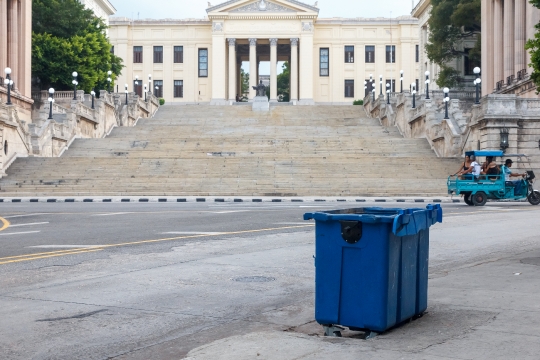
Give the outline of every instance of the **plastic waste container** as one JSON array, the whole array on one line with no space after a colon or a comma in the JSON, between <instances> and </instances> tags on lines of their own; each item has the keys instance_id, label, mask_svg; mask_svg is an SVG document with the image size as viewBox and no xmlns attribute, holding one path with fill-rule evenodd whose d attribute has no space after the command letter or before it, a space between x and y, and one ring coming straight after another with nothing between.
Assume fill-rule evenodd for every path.
<instances>
[{"instance_id":1,"label":"plastic waste container","mask_svg":"<svg viewBox=\"0 0 540 360\"><path fill-rule=\"evenodd\" d=\"M304 220L314 219L316 223L315 232L315 280L316 284L315 299L315 320L325 327L326 336L338 331L334 325L346 326L353 330L367 331L369 337L423 313L427 308L429 243L429 227L437 222L442 222L443 213L440 205L429 205L424 209L359 208L309 213L304 214Z\"/></svg>"}]
</instances>

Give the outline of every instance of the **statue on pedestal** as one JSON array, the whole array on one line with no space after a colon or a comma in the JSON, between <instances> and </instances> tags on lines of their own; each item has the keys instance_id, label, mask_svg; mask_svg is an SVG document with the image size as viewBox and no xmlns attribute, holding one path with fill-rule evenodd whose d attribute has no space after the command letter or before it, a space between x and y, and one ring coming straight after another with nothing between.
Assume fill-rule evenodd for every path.
<instances>
[{"instance_id":1,"label":"statue on pedestal","mask_svg":"<svg viewBox=\"0 0 540 360\"><path fill-rule=\"evenodd\" d=\"M256 97L257 96L262 96L260 97L266 96L266 87L262 82L262 80L260 80L260 82L258 86L253 86L253 89L257 91Z\"/></svg>"}]
</instances>

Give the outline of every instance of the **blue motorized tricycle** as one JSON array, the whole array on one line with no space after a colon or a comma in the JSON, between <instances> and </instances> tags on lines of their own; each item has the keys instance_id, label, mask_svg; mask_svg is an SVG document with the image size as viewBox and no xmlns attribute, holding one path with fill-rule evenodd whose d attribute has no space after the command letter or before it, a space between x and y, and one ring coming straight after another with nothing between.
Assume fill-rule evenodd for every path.
<instances>
[{"instance_id":1,"label":"blue motorized tricycle","mask_svg":"<svg viewBox=\"0 0 540 360\"><path fill-rule=\"evenodd\" d=\"M535 175L532 170L526 171L526 175L522 178L516 181L507 181L500 165L498 167L498 174L482 174L475 176L472 174L460 175L453 175L449 176L447 182L448 194L453 195L463 195L465 203L470 206L484 206L488 200L512 200L517 201L527 199L530 204L535 205L540 205L540 191L534 190L533 186ZM466 152L466 156L472 157L474 155L480 164L478 157L509 158L515 158L528 160L527 156L523 154L505 154L499 150L480 150Z\"/></svg>"}]
</instances>

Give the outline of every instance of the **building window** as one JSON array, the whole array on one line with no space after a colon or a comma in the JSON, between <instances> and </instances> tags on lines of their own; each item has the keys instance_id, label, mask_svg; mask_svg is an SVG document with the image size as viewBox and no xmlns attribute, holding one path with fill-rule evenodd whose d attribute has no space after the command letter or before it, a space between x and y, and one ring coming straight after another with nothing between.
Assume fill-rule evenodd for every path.
<instances>
[{"instance_id":1,"label":"building window","mask_svg":"<svg viewBox=\"0 0 540 360\"><path fill-rule=\"evenodd\" d=\"M110 51L110 53L114 55L114 46L111 46Z\"/></svg>"},{"instance_id":2,"label":"building window","mask_svg":"<svg viewBox=\"0 0 540 360\"><path fill-rule=\"evenodd\" d=\"M183 46L174 46L174 63L183 63Z\"/></svg>"},{"instance_id":3,"label":"building window","mask_svg":"<svg viewBox=\"0 0 540 360\"><path fill-rule=\"evenodd\" d=\"M385 92L388 88L389 89L392 91L390 92L395 92L395 90L396 80L394 79L392 80L386 80L386 82L384 90ZM392 86L390 87L391 88L386 87L386 84L390 84Z\"/></svg>"},{"instance_id":4,"label":"building window","mask_svg":"<svg viewBox=\"0 0 540 360\"><path fill-rule=\"evenodd\" d=\"M354 98L354 80L345 80L345 97L348 98Z\"/></svg>"},{"instance_id":5,"label":"building window","mask_svg":"<svg viewBox=\"0 0 540 360\"><path fill-rule=\"evenodd\" d=\"M395 61L396 59L395 46L391 45L392 46L386 46L386 63L394 63L397 61Z\"/></svg>"},{"instance_id":6,"label":"building window","mask_svg":"<svg viewBox=\"0 0 540 360\"><path fill-rule=\"evenodd\" d=\"M134 46L133 49L133 62L136 63L142 63L143 61L143 47L141 46Z\"/></svg>"},{"instance_id":7,"label":"building window","mask_svg":"<svg viewBox=\"0 0 540 360\"><path fill-rule=\"evenodd\" d=\"M159 98L163 98L163 81L161 80L154 80L154 95Z\"/></svg>"},{"instance_id":8,"label":"building window","mask_svg":"<svg viewBox=\"0 0 540 360\"><path fill-rule=\"evenodd\" d=\"M419 45L416 45L415 59L417 63L419 62L420 54L419 49Z\"/></svg>"},{"instance_id":9,"label":"building window","mask_svg":"<svg viewBox=\"0 0 540 360\"><path fill-rule=\"evenodd\" d=\"M161 46L154 46L154 63L163 63L163 47Z\"/></svg>"},{"instance_id":10,"label":"building window","mask_svg":"<svg viewBox=\"0 0 540 360\"><path fill-rule=\"evenodd\" d=\"M475 75L474 73L474 69L476 66L480 66L480 65L470 60L469 56L470 48L465 48L464 51L467 55L464 55L464 74L467 75Z\"/></svg>"},{"instance_id":11,"label":"building window","mask_svg":"<svg viewBox=\"0 0 540 360\"><path fill-rule=\"evenodd\" d=\"M206 49L199 49L198 53L199 55L199 63L198 67L199 71L199 77L208 77L208 50Z\"/></svg>"},{"instance_id":12,"label":"building window","mask_svg":"<svg viewBox=\"0 0 540 360\"><path fill-rule=\"evenodd\" d=\"M365 46L365 62L368 63L374 63L375 61L375 46Z\"/></svg>"},{"instance_id":13,"label":"building window","mask_svg":"<svg viewBox=\"0 0 540 360\"><path fill-rule=\"evenodd\" d=\"M320 76L329 76L329 49L327 48L320 48Z\"/></svg>"},{"instance_id":14,"label":"building window","mask_svg":"<svg viewBox=\"0 0 540 360\"><path fill-rule=\"evenodd\" d=\"M183 98L183 80L175 80L174 83L174 97L177 98Z\"/></svg>"},{"instance_id":15,"label":"building window","mask_svg":"<svg viewBox=\"0 0 540 360\"><path fill-rule=\"evenodd\" d=\"M366 83L367 83L365 91L365 96L366 96L370 95L374 87L374 83L369 80L371 79L365 79Z\"/></svg>"},{"instance_id":16,"label":"building window","mask_svg":"<svg viewBox=\"0 0 540 360\"><path fill-rule=\"evenodd\" d=\"M354 46L345 46L345 63L354 63Z\"/></svg>"},{"instance_id":17,"label":"building window","mask_svg":"<svg viewBox=\"0 0 540 360\"><path fill-rule=\"evenodd\" d=\"M138 80L136 80L133 82L134 86L134 92L140 97L142 97L142 81Z\"/></svg>"}]
</instances>

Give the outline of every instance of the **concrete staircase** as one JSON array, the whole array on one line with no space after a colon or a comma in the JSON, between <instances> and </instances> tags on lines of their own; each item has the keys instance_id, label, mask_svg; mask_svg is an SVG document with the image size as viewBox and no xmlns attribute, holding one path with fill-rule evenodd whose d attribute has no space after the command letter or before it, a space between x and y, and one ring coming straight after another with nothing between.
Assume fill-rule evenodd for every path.
<instances>
[{"instance_id":1,"label":"concrete staircase","mask_svg":"<svg viewBox=\"0 0 540 360\"><path fill-rule=\"evenodd\" d=\"M276 106L268 113L253 113L250 107L238 106L162 106L154 118L142 119L136 127L118 127L105 139L77 139L61 158L45 158L35 157L18 159L8 170L8 175L0 180L0 196L151 195L289 196L444 196L446 192L446 177L457 170L459 163L456 159L438 159L424 139L403 139L395 128L383 128L376 119L367 118L362 106Z\"/></svg>"}]
</instances>

